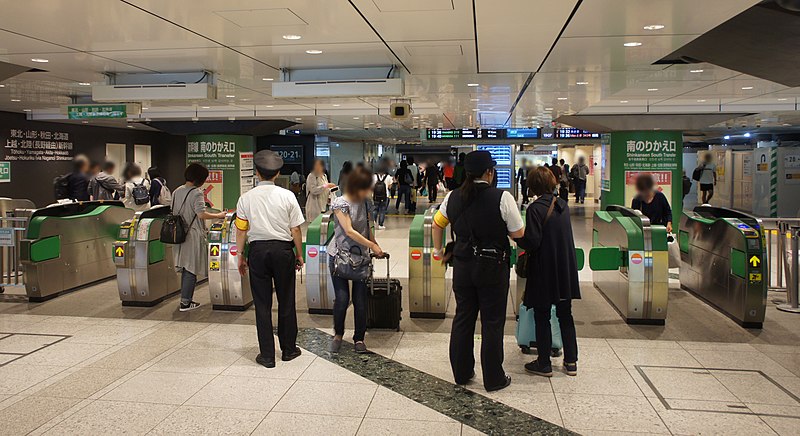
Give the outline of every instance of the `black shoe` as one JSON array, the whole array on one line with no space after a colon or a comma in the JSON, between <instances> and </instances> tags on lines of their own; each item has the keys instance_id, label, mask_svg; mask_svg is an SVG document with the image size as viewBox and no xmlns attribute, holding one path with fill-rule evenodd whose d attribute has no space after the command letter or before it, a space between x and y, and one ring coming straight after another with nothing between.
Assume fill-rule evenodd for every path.
<instances>
[{"instance_id":1,"label":"black shoe","mask_svg":"<svg viewBox=\"0 0 800 436\"><path fill-rule=\"evenodd\" d=\"M567 375L572 376L576 376L577 374L577 362L575 363L566 363L566 361L563 365L564 371Z\"/></svg>"},{"instance_id":2,"label":"black shoe","mask_svg":"<svg viewBox=\"0 0 800 436\"><path fill-rule=\"evenodd\" d=\"M301 354L301 350L299 347L295 347L295 349L287 353L288 352L283 352L282 355L282 361L290 361L300 356Z\"/></svg>"},{"instance_id":3,"label":"black shoe","mask_svg":"<svg viewBox=\"0 0 800 436\"><path fill-rule=\"evenodd\" d=\"M524 365L525 370L530 373L541 376L548 377L552 377L553 373L551 364L542 364L538 359Z\"/></svg>"},{"instance_id":4,"label":"black shoe","mask_svg":"<svg viewBox=\"0 0 800 436\"><path fill-rule=\"evenodd\" d=\"M267 368L274 368L276 365L275 358L273 357L268 357L266 358L259 354L256 357L255 361L259 364Z\"/></svg>"},{"instance_id":5,"label":"black shoe","mask_svg":"<svg viewBox=\"0 0 800 436\"><path fill-rule=\"evenodd\" d=\"M179 311L181 312L185 312L193 310L199 308L202 304L192 301L189 303L180 303L179 307Z\"/></svg>"},{"instance_id":6,"label":"black shoe","mask_svg":"<svg viewBox=\"0 0 800 436\"><path fill-rule=\"evenodd\" d=\"M467 379L462 382L456 381L456 384L459 385L466 385L471 381L473 380L476 375L475 371L473 370L471 374Z\"/></svg>"},{"instance_id":7,"label":"black shoe","mask_svg":"<svg viewBox=\"0 0 800 436\"><path fill-rule=\"evenodd\" d=\"M501 390L507 387L511 384L511 377L507 375L505 377L505 382L499 385L490 387L486 387L486 391L488 392L492 392Z\"/></svg>"}]
</instances>

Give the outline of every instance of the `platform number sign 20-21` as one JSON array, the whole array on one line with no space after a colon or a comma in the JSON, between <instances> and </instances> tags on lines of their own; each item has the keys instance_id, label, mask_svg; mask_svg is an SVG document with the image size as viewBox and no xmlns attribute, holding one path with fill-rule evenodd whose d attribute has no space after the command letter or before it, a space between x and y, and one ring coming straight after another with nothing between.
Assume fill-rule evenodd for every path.
<instances>
[{"instance_id":1,"label":"platform number sign 20-21","mask_svg":"<svg viewBox=\"0 0 800 436\"><path fill-rule=\"evenodd\" d=\"M283 146L272 146L270 149L278 154L283 160L285 164L301 164L303 161L303 149L301 145L287 145Z\"/></svg>"}]
</instances>

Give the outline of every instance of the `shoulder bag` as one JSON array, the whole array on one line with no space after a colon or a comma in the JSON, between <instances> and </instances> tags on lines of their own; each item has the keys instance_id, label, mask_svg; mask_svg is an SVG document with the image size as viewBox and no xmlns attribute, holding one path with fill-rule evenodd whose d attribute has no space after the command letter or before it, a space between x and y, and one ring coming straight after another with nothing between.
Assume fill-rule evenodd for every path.
<instances>
[{"instance_id":1,"label":"shoulder bag","mask_svg":"<svg viewBox=\"0 0 800 436\"><path fill-rule=\"evenodd\" d=\"M187 192L181 205L176 215L174 209L168 214L165 217L162 226L160 237L160 241L167 244L181 244L185 242L189 231L191 227L197 218L196 212L191 222L187 227L187 225L181 214L183 208L188 199L189 194L197 188L192 188Z\"/></svg>"},{"instance_id":2,"label":"shoulder bag","mask_svg":"<svg viewBox=\"0 0 800 436\"><path fill-rule=\"evenodd\" d=\"M355 244L345 251L338 246L333 261L333 268L332 275L343 279L355 281L366 281L371 275L371 259L368 253L364 253L359 245ZM368 204L365 201L364 206L366 211L368 227L371 224Z\"/></svg>"}]
</instances>

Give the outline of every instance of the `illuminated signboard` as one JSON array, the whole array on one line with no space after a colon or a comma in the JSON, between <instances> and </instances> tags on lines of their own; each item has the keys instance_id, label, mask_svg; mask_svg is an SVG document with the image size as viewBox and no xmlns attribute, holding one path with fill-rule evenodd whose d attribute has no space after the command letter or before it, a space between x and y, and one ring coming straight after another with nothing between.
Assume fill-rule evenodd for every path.
<instances>
[{"instance_id":1,"label":"illuminated signboard","mask_svg":"<svg viewBox=\"0 0 800 436\"><path fill-rule=\"evenodd\" d=\"M584 130L573 128L560 128L555 131L556 138L561 139L600 139L600 133L594 133Z\"/></svg>"},{"instance_id":2,"label":"illuminated signboard","mask_svg":"<svg viewBox=\"0 0 800 436\"><path fill-rule=\"evenodd\" d=\"M479 138L479 131L476 129L428 129L426 133L426 140L450 140L473 139Z\"/></svg>"},{"instance_id":3,"label":"illuminated signboard","mask_svg":"<svg viewBox=\"0 0 800 436\"><path fill-rule=\"evenodd\" d=\"M489 151L492 156L493 160L495 160L499 166L512 164L512 149L510 145L478 145L476 149L481 150Z\"/></svg>"},{"instance_id":4,"label":"illuminated signboard","mask_svg":"<svg viewBox=\"0 0 800 436\"><path fill-rule=\"evenodd\" d=\"M514 179L513 174L513 170L510 168L496 168L497 184L497 188L502 189L512 189L512 184Z\"/></svg>"},{"instance_id":5,"label":"illuminated signboard","mask_svg":"<svg viewBox=\"0 0 800 436\"><path fill-rule=\"evenodd\" d=\"M514 139L519 138L538 139L540 136L540 129L536 128L527 128L523 129L506 129L506 138Z\"/></svg>"},{"instance_id":6,"label":"illuminated signboard","mask_svg":"<svg viewBox=\"0 0 800 436\"><path fill-rule=\"evenodd\" d=\"M479 133L481 139L505 139L506 130L504 129L481 129Z\"/></svg>"}]
</instances>

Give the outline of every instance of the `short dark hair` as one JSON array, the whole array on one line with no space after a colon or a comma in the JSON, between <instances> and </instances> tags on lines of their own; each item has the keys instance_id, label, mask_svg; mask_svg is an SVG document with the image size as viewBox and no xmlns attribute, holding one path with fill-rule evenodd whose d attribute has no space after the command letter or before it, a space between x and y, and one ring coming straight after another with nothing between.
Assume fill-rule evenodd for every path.
<instances>
[{"instance_id":1,"label":"short dark hair","mask_svg":"<svg viewBox=\"0 0 800 436\"><path fill-rule=\"evenodd\" d=\"M648 173L640 173L636 178L635 182L635 186L637 191L650 191L654 188L655 184L652 174Z\"/></svg>"},{"instance_id":2,"label":"short dark hair","mask_svg":"<svg viewBox=\"0 0 800 436\"><path fill-rule=\"evenodd\" d=\"M542 166L538 166L529 173L527 181L528 187L533 193L534 195L539 196L546 194L553 194L558 183L552 171L547 168Z\"/></svg>"},{"instance_id":3,"label":"short dark hair","mask_svg":"<svg viewBox=\"0 0 800 436\"><path fill-rule=\"evenodd\" d=\"M357 167L348 175L347 182L345 186L345 193L349 195L355 195L357 192L370 189L373 183L372 172L365 167Z\"/></svg>"},{"instance_id":4,"label":"short dark hair","mask_svg":"<svg viewBox=\"0 0 800 436\"><path fill-rule=\"evenodd\" d=\"M209 171L204 165L197 163L192 163L187 166L184 175L186 181L190 182L194 185L198 187L203 185L206 181L209 175Z\"/></svg>"},{"instance_id":5,"label":"short dark hair","mask_svg":"<svg viewBox=\"0 0 800 436\"><path fill-rule=\"evenodd\" d=\"M141 168L135 163L131 162L128 162L125 167L123 171L123 175L125 179L130 179L134 177L141 176L142 172Z\"/></svg>"},{"instance_id":6,"label":"short dark hair","mask_svg":"<svg viewBox=\"0 0 800 436\"><path fill-rule=\"evenodd\" d=\"M150 167L147 172L151 180L152 179L161 178L162 176L161 172L160 171L157 167Z\"/></svg>"},{"instance_id":7,"label":"short dark hair","mask_svg":"<svg viewBox=\"0 0 800 436\"><path fill-rule=\"evenodd\" d=\"M116 164L112 161L107 161L103 163L102 170L106 172L112 171L116 168Z\"/></svg>"},{"instance_id":8,"label":"short dark hair","mask_svg":"<svg viewBox=\"0 0 800 436\"><path fill-rule=\"evenodd\" d=\"M77 155L73 160L73 169L75 172L79 172L84 170L89 164L89 159L84 155Z\"/></svg>"}]
</instances>

